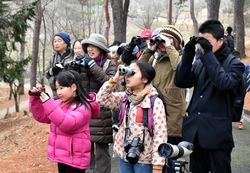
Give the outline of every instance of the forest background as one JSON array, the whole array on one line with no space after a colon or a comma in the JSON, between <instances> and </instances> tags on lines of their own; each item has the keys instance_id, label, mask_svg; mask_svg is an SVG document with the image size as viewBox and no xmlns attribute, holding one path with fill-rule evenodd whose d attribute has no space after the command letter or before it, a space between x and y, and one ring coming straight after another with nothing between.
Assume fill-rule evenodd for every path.
<instances>
[{"instance_id":1,"label":"forest background","mask_svg":"<svg viewBox=\"0 0 250 173\"><path fill-rule=\"evenodd\" d=\"M182 32L186 43L191 35L196 35L198 26L207 19L219 19L225 27L230 26L234 27L235 47L241 54L244 62L250 64L250 0L39 0L35 1L31 0L0 0L0 105L0 111L7 110L6 114L0 118L0 172L3 173L51 173L56 171L56 165L47 160L47 137L49 130L49 126L35 122L28 111L27 106L24 110L19 107L27 100L27 90L34 86L46 85L47 82L44 77L45 68L49 60L53 56L52 40L55 33L61 31L65 31L70 34L72 42L77 39L86 38L92 33L99 33L104 34L110 45L115 40L123 42L129 42L132 36L138 35L145 28L149 28L153 30L167 24L173 24ZM250 143L249 138L249 124L246 124L245 130L241 131L236 131L236 150L234 150L232 158L233 172L249 172L250 153L249 148ZM250 95L247 94L245 108L250 110ZM15 111L11 114L8 107L15 104ZM117 172L116 168L112 168L112 172ZM112 164L117 165L116 161Z\"/></svg>"}]
</instances>

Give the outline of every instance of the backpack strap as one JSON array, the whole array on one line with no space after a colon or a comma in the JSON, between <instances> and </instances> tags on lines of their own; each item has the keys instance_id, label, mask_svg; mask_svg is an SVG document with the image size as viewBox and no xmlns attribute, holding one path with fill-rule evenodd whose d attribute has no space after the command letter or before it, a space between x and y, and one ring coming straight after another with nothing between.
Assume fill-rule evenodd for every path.
<instances>
[{"instance_id":1,"label":"backpack strap","mask_svg":"<svg viewBox=\"0 0 250 173\"><path fill-rule=\"evenodd\" d=\"M222 66L223 66L225 71L228 71L230 63L235 57L231 54L229 54L227 58L223 61Z\"/></svg>"},{"instance_id":2,"label":"backpack strap","mask_svg":"<svg viewBox=\"0 0 250 173\"><path fill-rule=\"evenodd\" d=\"M146 126L146 123L148 128L148 129L151 136L153 136L153 110L155 99L159 96L155 95L153 96L151 96L150 99L150 108L146 109L148 108L144 108L143 110L143 124L144 122ZM144 118L144 117L146 117L148 118Z\"/></svg>"},{"instance_id":3,"label":"backpack strap","mask_svg":"<svg viewBox=\"0 0 250 173\"><path fill-rule=\"evenodd\" d=\"M107 69L108 68L111 61L110 59L107 59L104 64L102 68L105 73Z\"/></svg>"},{"instance_id":4,"label":"backpack strap","mask_svg":"<svg viewBox=\"0 0 250 173\"><path fill-rule=\"evenodd\" d=\"M246 78L246 92L249 92L250 90L250 66L248 64L244 64L245 66L245 70L244 71Z\"/></svg>"},{"instance_id":5,"label":"backpack strap","mask_svg":"<svg viewBox=\"0 0 250 173\"><path fill-rule=\"evenodd\" d=\"M149 132L152 137L153 135L153 109L155 100L157 97L157 95L155 95L150 97L150 108L143 108L143 125L146 127L148 127ZM125 115L126 107L128 100L128 94L125 94L123 101L120 107L120 110L118 120L118 125L119 127L122 123Z\"/></svg>"},{"instance_id":6,"label":"backpack strap","mask_svg":"<svg viewBox=\"0 0 250 173\"><path fill-rule=\"evenodd\" d=\"M118 119L118 126L120 126L121 125L125 115L127 102L128 102L128 94L126 93L124 97L121 105L120 108Z\"/></svg>"}]
</instances>

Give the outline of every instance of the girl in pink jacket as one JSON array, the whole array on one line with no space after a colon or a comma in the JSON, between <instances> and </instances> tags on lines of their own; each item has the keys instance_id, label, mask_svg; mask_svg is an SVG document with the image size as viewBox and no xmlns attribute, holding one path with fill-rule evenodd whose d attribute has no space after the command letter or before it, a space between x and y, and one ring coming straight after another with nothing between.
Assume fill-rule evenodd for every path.
<instances>
[{"instance_id":1,"label":"girl in pink jacket","mask_svg":"<svg viewBox=\"0 0 250 173\"><path fill-rule=\"evenodd\" d=\"M99 104L95 100L95 93L87 95L83 88L79 79L79 74L72 70L60 72L56 78L55 84L58 100L51 99L48 94L44 92L40 92L39 88L34 88L30 91L29 104L30 112L31 110L33 116L38 122L50 124L50 131L48 141L48 158L58 164L58 173L85 173L85 171L88 167L90 162L90 151L91 147L89 125L91 116L94 117L99 114Z\"/></svg>"}]
</instances>

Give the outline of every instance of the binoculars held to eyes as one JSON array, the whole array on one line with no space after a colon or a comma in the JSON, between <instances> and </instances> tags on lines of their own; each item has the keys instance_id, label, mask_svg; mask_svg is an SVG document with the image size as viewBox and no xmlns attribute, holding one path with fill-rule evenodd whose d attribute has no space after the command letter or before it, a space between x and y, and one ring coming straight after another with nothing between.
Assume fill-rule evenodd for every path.
<instances>
[{"instance_id":1,"label":"binoculars held to eyes","mask_svg":"<svg viewBox=\"0 0 250 173\"><path fill-rule=\"evenodd\" d=\"M120 70L119 71L120 75L122 75L133 76L135 73L131 68L127 67L122 67L118 69Z\"/></svg>"}]
</instances>

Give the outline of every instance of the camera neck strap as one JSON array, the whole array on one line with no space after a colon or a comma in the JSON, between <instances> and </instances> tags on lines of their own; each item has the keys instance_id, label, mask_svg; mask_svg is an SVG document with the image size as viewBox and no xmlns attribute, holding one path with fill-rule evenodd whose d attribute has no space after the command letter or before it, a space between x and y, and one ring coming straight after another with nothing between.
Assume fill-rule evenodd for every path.
<instances>
[{"instance_id":1,"label":"camera neck strap","mask_svg":"<svg viewBox=\"0 0 250 173\"><path fill-rule=\"evenodd\" d=\"M126 105L126 109L125 124L125 134L124 141L125 143L127 141L127 137L130 133L129 122L129 115L128 115L130 107L130 102L131 101L127 100Z\"/></svg>"},{"instance_id":2,"label":"camera neck strap","mask_svg":"<svg viewBox=\"0 0 250 173\"><path fill-rule=\"evenodd\" d=\"M129 121L129 116L130 102L128 99L126 105L126 109L125 124L125 133L124 142L128 141L127 140L127 136L130 134ZM144 108L143 111L143 136L142 142L144 145L145 135L145 127L147 127L148 115L148 109Z\"/></svg>"}]
</instances>

